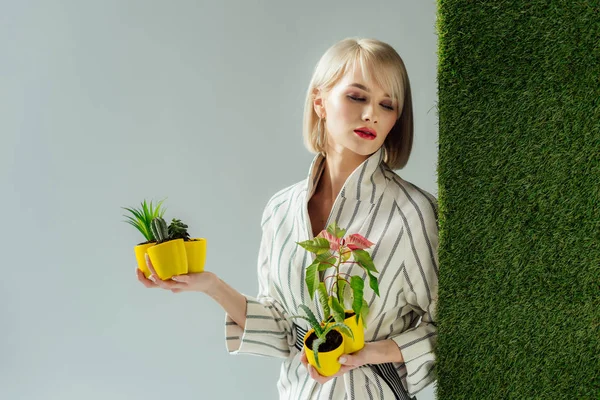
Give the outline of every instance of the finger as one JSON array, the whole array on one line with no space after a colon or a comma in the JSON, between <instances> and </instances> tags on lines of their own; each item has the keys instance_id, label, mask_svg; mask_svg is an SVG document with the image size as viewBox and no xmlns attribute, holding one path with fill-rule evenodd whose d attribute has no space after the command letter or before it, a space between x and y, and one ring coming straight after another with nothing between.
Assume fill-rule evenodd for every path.
<instances>
[{"instance_id":1,"label":"finger","mask_svg":"<svg viewBox=\"0 0 600 400\"><path fill-rule=\"evenodd\" d=\"M180 283L189 284L191 277L187 275L178 275L171 277L171 281L172 280Z\"/></svg>"},{"instance_id":2,"label":"finger","mask_svg":"<svg viewBox=\"0 0 600 400\"><path fill-rule=\"evenodd\" d=\"M164 280L159 279L161 278L156 277L156 281L155 281L158 286L164 289L184 289L188 287L188 285L184 283L179 283L170 279Z\"/></svg>"},{"instance_id":3,"label":"finger","mask_svg":"<svg viewBox=\"0 0 600 400\"><path fill-rule=\"evenodd\" d=\"M145 253L145 255L146 263L151 273L151 275L158 277L158 275L153 267L152 263L148 254L149 253Z\"/></svg>"},{"instance_id":4,"label":"finger","mask_svg":"<svg viewBox=\"0 0 600 400\"><path fill-rule=\"evenodd\" d=\"M349 371L355 368L356 367L350 366L342 366L338 372L334 375L331 377L338 377L343 375Z\"/></svg>"},{"instance_id":5,"label":"finger","mask_svg":"<svg viewBox=\"0 0 600 400\"><path fill-rule=\"evenodd\" d=\"M306 366L308 361L305 352L303 348L300 353L300 360L302 364Z\"/></svg>"},{"instance_id":6,"label":"finger","mask_svg":"<svg viewBox=\"0 0 600 400\"><path fill-rule=\"evenodd\" d=\"M146 278L143 272L138 268L136 268L136 272L137 278L145 287L150 288L154 288L158 286L150 280Z\"/></svg>"},{"instance_id":7,"label":"finger","mask_svg":"<svg viewBox=\"0 0 600 400\"><path fill-rule=\"evenodd\" d=\"M300 357L300 359L301 363L305 366L307 366L308 362L308 360L306 356L304 355Z\"/></svg>"},{"instance_id":8,"label":"finger","mask_svg":"<svg viewBox=\"0 0 600 400\"><path fill-rule=\"evenodd\" d=\"M309 365L309 372L311 377L316 381L321 384L323 384L327 382L327 381L331 379L330 377L325 377L319 374L317 370L311 365Z\"/></svg>"}]
</instances>

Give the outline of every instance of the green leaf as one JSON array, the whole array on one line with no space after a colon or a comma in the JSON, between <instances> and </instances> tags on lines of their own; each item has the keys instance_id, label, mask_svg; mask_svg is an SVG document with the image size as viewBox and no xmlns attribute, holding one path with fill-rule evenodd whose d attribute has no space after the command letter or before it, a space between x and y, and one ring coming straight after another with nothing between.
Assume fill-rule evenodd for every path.
<instances>
[{"instance_id":1,"label":"green leaf","mask_svg":"<svg viewBox=\"0 0 600 400\"><path fill-rule=\"evenodd\" d=\"M367 271L375 272L377 273L378 272L374 265L373 261L371 258L370 254L364 250L360 249L357 249L352 251L355 260Z\"/></svg>"},{"instance_id":2,"label":"green leaf","mask_svg":"<svg viewBox=\"0 0 600 400\"><path fill-rule=\"evenodd\" d=\"M319 262L319 268L318 266L319 271L324 271L331 267L336 266L335 265L337 261L337 257L333 256L328 250L328 252L321 254L316 257L315 262Z\"/></svg>"},{"instance_id":3,"label":"green leaf","mask_svg":"<svg viewBox=\"0 0 600 400\"><path fill-rule=\"evenodd\" d=\"M308 318L310 325L315 331L317 335L322 334L323 329L317 319L313 312L305 305L302 304L298 306L304 311Z\"/></svg>"},{"instance_id":4,"label":"green leaf","mask_svg":"<svg viewBox=\"0 0 600 400\"><path fill-rule=\"evenodd\" d=\"M313 349L312 348L315 357L315 361L317 365L317 367L321 368L321 367L318 356L318 350L321 344L325 342L325 338L318 337L318 338L314 340L312 345Z\"/></svg>"},{"instance_id":5,"label":"green leaf","mask_svg":"<svg viewBox=\"0 0 600 400\"><path fill-rule=\"evenodd\" d=\"M121 208L126 210L133 214L135 218L129 217L130 219L135 220L140 224L138 229L148 241L156 240L153 232L151 228L152 220L157 217L162 217L164 214L166 209L162 208L161 207L165 199L162 199L155 208L151 201L149 206L146 200L140 203L140 209L121 207Z\"/></svg>"},{"instance_id":6,"label":"green leaf","mask_svg":"<svg viewBox=\"0 0 600 400\"><path fill-rule=\"evenodd\" d=\"M345 229L340 229L335 221L333 221L326 229L329 233L338 238L342 238L345 235L346 231Z\"/></svg>"},{"instance_id":7,"label":"green leaf","mask_svg":"<svg viewBox=\"0 0 600 400\"><path fill-rule=\"evenodd\" d=\"M351 256L352 253L348 247L344 246L343 245L340 249L340 254L341 262L345 262L348 261Z\"/></svg>"},{"instance_id":8,"label":"green leaf","mask_svg":"<svg viewBox=\"0 0 600 400\"><path fill-rule=\"evenodd\" d=\"M328 296L326 288L324 282L320 282L318 286L319 301L323 310L323 319L326 320L331 315L331 311L328 302L329 297Z\"/></svg>"},{"instance_id":9,"label":"green leaf","mask_svg":"<svg viewBox=\"0 0 600 400\"><path fill-rule=\"evenodd\" d=\"M337 293L337 298L342 308L345 308L344 301L344 291L347 285L347 281L341 278L338 278L337 283L336 289Z\"/></svg>"},{"instance_id":10,"label":"green leaf","mask_svg":"<svg viewBox=\"0 0 600 400\"><path fill-rule=\"evenodd\" d=\"M373 274L369 271L367 271L369 277L369 281L371 289L375 292L377 296L380 296L378 284L378 281L376 277L372 275Z\"/></svg>"},{"instance_id":11,"label":"green leaf","mask_svg":"<svg viewBox=\"0 0 600 400\"><path fill-rule=\"evenodd\" d=\"M369 311L369 307L366 301L363 300L362 304L362 308L360 312L360 316L362 317L364 329L366 330L367 329L366 316L368 315ZM357 318L357 322L358 324L358 320Z\"/></svg>"},{"instance_id":12,"label":"green leaf","mask_svg":"<svg viewBox=\"0 0 600 400\"><path fill-rule=\"evenodd\" d=\"M314 253L318 255L328 252L330 248L330 245L328 240L324 238L317 238L295 243L301 246L308 251Z\"/></svg>"},{"instance_id":13,"label":"green leaf","mask_svg":"<svg viewBox=\"0 0 600 400\"><path fill-rule=\"evenodd\" d=\"M324 331L323 336L327 336L325 335L330 331L334 329L338 329L347 336L348 336L353 339L354 339L353 333L352 331L346 324L342 323L335 323L335 324L328 326L326 330Z\"/></svg>"},{"instance_id":14,"label":"green leaf","mask_svg":"<svg viewBox=\"0 0 600 400\"><path fill-rule=\"evenodd\" d=\"M345 311L339 302L336 297L331 297L332 308L332 312L334 317L335 322L343 322L345 319Z\"/></svg>"},{"instance_id":15,"label":"green leaf","mask_svg":"<svg viewBox=\"0 0 600 400\"><path fill-rule=\"evenodd\" d=\"M352 276L350 282L353 292L353 299L352 308L355 313L359 316L362 306L363 302L363 298L364 282L359 276Z\"/></svg>"},{"instance_id":16,"label":"green leaf","mask_svg":"<svg viewBox=\"0 0 600 400\"><path fill-rule=\"evenodd\" d=\"M146 233L144 228L142 224L141 227L139 224L129 221L124 221L134 226L149 242L151 239L147 233Z\"/></svg>"},{"instance_id":17,"label":"green leaf","mask_svg":"<svg viewBox=\"0 0 600 400\"><path fill-rule=\"evenodd\" d=\"M306 273L305 280L307 287L311 300L314 300L314 294L319 284L319 274L318 267L319 265L317 261L315 261L306 269Z\"/></svg>"}]
</instances>

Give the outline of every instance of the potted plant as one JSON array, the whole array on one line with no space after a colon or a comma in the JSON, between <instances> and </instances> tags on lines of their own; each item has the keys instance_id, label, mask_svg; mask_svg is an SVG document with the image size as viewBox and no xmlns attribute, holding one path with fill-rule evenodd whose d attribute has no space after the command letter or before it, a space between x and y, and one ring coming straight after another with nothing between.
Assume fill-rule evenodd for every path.
<instances>
[{"instance_id":1,"label":"potted plant","mask_svg":"<svg viewBox=\"0 0 600 400\"><path fill-rule=\"evenodd\" d=\"M336 305L335 299L327 296L325 287L323 283L319 287L319 299L326 319L331 316L334 321L329 323L319 322L312 311L306 305L302 304L299 307L304 311L305 315L299 315L289 317L291 318L301 318L307 320L311 328L304 337L303 345L308 362L323 376L329 376L333 375L339 371L342 365L337 360L344 352L345 347L344 345L345 337L353 338L353 334L349 327L344 323L343 310L339 304Z\"/></svg>"},{"instance_id":2,"label":"potted plant","mask_svg":"<svg viewBox=\"0 0 600 400\"><path fill-rule=\"evenodd\" d=\"M308 251L317 254L315 261L306 270L306 283L311 299L320 282L319 273L333 267L337 270L335 274L323 278L324 283L329 279L334 279L329 295L344 311L344 322L351 330L354 336L345 338L345 353L348 354L356 352L364 347L364 331L366 327L365 318L369 311L369 307L363 296L364 282L360 276L351 276L348 281L348 275L339 271L342 264L356 264L365 270L368 276L371 289L379 296L379 289L377 279L373 274L378 272L369 253L365 250L375 245L359 234L352 234L345 238L346 230L340 229L334 221L314 239L297 243ZM344 298L345 290L349 285L352 291L352 305L350 309L345 306ZM326 322L332 323L331 316ZM353 261L349 261L352 256Z\"/></svg>"},{"instance_id":3,"label":"potted plant","mask_svg":"<svg viewBox=\"0 0 600 400\"><path fill-rule=\"evenodd\" d=\"M185 274L189 271L185 246L183 238L174 238L169 235L169 229L164 219L160 217L152 219L151 228L156 240L156 245L147 248L147 252L152 262L152 264L159 278L163 280L169 279L175 275Z\"/></svg>"},{"instance_id":4,"label":"potted plant","mask_svg":"<svg viewBox=\"0 0 600 400\"><path fill-rule=\"evenodd\" d=\"M134 226L143 235L146 240L145 242L140 243L134 247L134 251L138 267L144 274L147 278L151 275L145 260L145 254L148 248L154 246L156 243L156 239L151 228L152 220L157 217L162 217L167 209L160 209L165 198L154 207L151 200L149 206L145 200L141 203L141 207L137 209L133 208L121 207L133 214L133 217L128 215L124 215L128 220L124 221Z\"/></svg>"},{"instance_id":5,"label":"potted plant","mask_svg":"<svg viewBox=\"0 0 600 400\"><path fill-rule=\"evenodd\" d=\"M157 273L161 279L168 279L174 275L191 272L203 272L206 254L206 238L191 238L187 231L188 226L179 219L173 219L171 223L167 228L163 217L165 210L160 208L164 200L160 201L155 208L144 200L140 209L121 207L132 213L134 217L128 216L126 222L132 225L142 233L147 240L135 246L134 250L138 267L148 279L150 273L145 260L145 253L149 253ZM161 246L159 250L148 251L153 247L164 244L174 242L166 246ZM182 256L176 256L181 250L183 245L183 256L186 261L176 260ZM165 258L174 257L173 264L169 264L168 260L161 260ZM171 256L166 249L175 247L180 250L171 250ZM154 261L153 255L160 258Z\"/></svg>"},{"instance_id":6,"label":"potted plant","mask_svg":"<svg viewBox=\"0 0 600 400\"><path fill-rule=\"evenodd\" d=\"M206 238L190 238L190 237L187 231L188 225L185 224L178 219L173 219L168 228L169 236L174 239L181 239L183 240L186 253L188 268L188 273L200 272L204 272L204 267L206 255Z\"/></svg>"}]
</instances>

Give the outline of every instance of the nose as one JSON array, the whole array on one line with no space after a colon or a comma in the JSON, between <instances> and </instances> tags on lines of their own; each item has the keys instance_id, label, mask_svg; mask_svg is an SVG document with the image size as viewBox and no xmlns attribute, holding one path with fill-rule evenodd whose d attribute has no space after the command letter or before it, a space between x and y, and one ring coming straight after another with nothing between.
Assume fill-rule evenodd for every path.
<instances>
[{"instance_id":1,"label":"nose","mask_svg":"<svg viewBox=\"0 0 600 400\"><path fill-rule=\"evenodd\" d=\"M375 107L370 103L365 106L365 107L363 111L363 119L364 121L368 121L373 123L377 123L378 121L377 115L374 113Z\"/></svg>"}]
</instances>

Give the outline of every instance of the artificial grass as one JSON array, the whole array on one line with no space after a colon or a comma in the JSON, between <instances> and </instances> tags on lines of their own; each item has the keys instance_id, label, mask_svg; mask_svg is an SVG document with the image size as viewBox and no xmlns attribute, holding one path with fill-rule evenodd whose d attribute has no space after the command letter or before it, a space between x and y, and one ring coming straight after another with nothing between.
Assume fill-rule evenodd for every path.
<instances>
[{"instance_id":1,"label":"artificial grass","mask_svg":"<svg viewBox=\"0 0 600 400\"><path fill-rule=\"evenodd\" d=\"M439 250L440 273L438 310L437 377L437 399L600 399L600 78L600 1L472 1L438 0L439 162L438 166L440 243Z\"/></svg>"}]
</instances>

